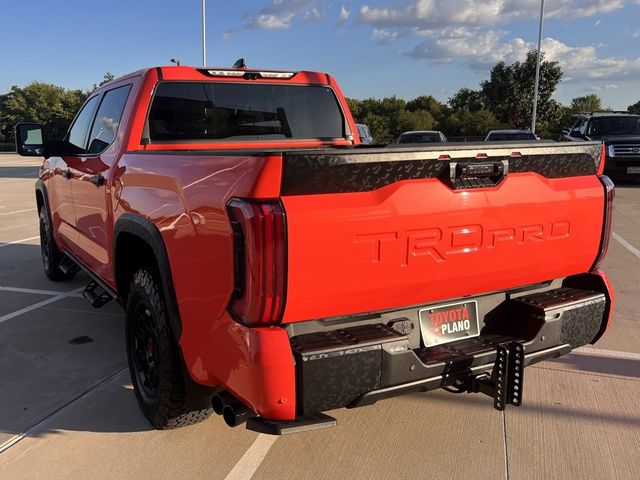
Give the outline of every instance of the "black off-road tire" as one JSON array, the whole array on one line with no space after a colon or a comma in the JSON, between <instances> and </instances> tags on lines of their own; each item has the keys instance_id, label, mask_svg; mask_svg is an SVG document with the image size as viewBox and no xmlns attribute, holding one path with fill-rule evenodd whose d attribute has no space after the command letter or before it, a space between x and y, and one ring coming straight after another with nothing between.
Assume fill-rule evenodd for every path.
<instances>
[{"instance_id":1,"label":"black off-road tire","mask_svg":"<svg viewBox=\"0 0 640 480\"><path fill-rule=\"evenodd\" d=\"M39 224L40 240L43 268L47 277L53 281L57 281L70 280L75 276L76 270L72 269L65 273L60 268L63 258L63 254L58 250L53 237L51 225L45 208L43 206L39 212Z\"/></svg>"},{"instance_id":2,"label":"black off-road tire","mask_svg":"<svg viewBox=\"0 0 640 480\"><path fill-rule=\"evenodd\" d=\"M166 307L157 278L149 269L140 269L132 276L126 308L126 336L128 363L132 382L139 407L155 429L171 429L199 423L211 415L212 409L193 410L188 406L187 389L183 372L180 352L169 326Z\"/></svg>"}]
</instances>

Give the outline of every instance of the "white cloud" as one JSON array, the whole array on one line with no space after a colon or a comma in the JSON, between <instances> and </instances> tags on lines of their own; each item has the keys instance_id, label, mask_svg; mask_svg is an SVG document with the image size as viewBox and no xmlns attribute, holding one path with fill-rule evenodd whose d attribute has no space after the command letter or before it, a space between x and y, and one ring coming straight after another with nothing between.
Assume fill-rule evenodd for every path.
<instances>
[{"instance_id":1,"label":"white cloud","mask_svg":"<svg viewBox=\"0 0 640 480\"><path fill-rule=\"evenodd\" d=\"M640 39L640 30L635 31L632 35L632 38L635 39Z\"/></svg>"},{"instance_id":2,"label":"white cloud","mask_svg":"<svg viewBox=\"0 0 640 480\"><path fill-rule=\"evenodd\" d=\"M599 92L605 90L617 89L620 86L617 84L606 84L604 85L593 85L589 87L584 89L586 91L595 92Z\"/></svg>"},{"instance_id":3,"label":"white cloud","mask_svg":"<svg viewBox=\"0 0 640 480\"><path fill-rule=\"evenodd\" d=\"M273 0L270 5L256 12L252 11L245 12L243 16L246 20L243 26L225 32L226 36L243 29L260 29L271 30L286 29L292 26L294 21L298 20L302 23L318 20L324 18L323 14L316 8L317 0Z\"/></svg>"},{"instance_id":4,"label":"white cloud","mask_svg":"<svg viewBox=\"0 0 640 480\"><path fill-rule=\"evenodd\" d=\"M396 40L399 35L399 31L394 31L383 29L373 29L372 36L373 40L379 43L390 43Z\"/></svg>"},{"instance_id":5,"label":"white cloud","mask_svg":"<svg viewBox=\"0 0 640 480\"><path fill-rule=\"evenodd\" d=\"M342 6L340 11L338 19L340 22L344 22L349 19L350 15L350 11L344 6Z\"/></svg>"},{"instance_id":6,"label":"white cloud","mask_svg":"<svg viewBox=\"0 0 640 480\"><path fill-rule=\"evenodd\" d=\"M290 23L295 14L290 13L279 15L266 14L262 14L255 17L252 22L251 22L246 26L250 28L275 29L281 29L290 27Z\"/></svg>"},{"instance_id":7,"label":"white cloud","mask_svg":"<svg viewBox=\"0 0 640 480\"><path fill-rule=\"evenodd\" d=\"M360 10L359 21L377 28L441 28L449 26L492 26L509 23L520 20L529 20L539 14L540 0L412 0L399 7L374 7L364 4ZM631 0L557 0L548 3L545 12L545 19L558 18L562 19L588 17L598 14L609 13L619 9Z\"/></svg>"},{"instance_id":8,"label":"white cloud","mask_svg":"<svg viewBox=\"0 0 640 480\"><path fill-rule=\"evenodd\" d=\"M301 21L302 25L307 23L324 19L324 14L320 12L317 8L312 8L311 10L307 10L307 11L303 13Z\"/></svg>"},{"instance_id":9,"label":"white cloud","mask_svg":"<svg viewBox=\"0 0 640 480\"><path fill-rule=\"evenodd\" d=\"M597 27L603 22L601 21L603 20L599 19L595 22L595 26Z\"/></svg>"},{"instance_id":10,"label":"white cloud","mask_svg":"<svg viewBox=\"0 0 640 480\"><path fill-rule=\"evenodd\" d=\"M505 33L491 30L481 32L476 29L461 28L441 32L417 45L408 55L415 59L425 59L438 63L461 62L475 69L484 70L500 61L511 63L524 59L527 52L536 48L535 44L519 38L504 41ZM601 81L616 81L631 80L640 76L640 57L634 60L621 57L600 58L595 46L572 47L552 38L544 38L542 48L546 55L546 59L558 61L563 69L566 81L588 80ZM608 83L607 88L613 88L614 83Z\"/></svg>"},{"instance_id":11,"label":"white cloud","mask_svg":"<svg viewBox=\"0 0 640 480\"><path fill-rule=\"evenodd\" d=\"M518 21L530 22L538 18L541 0L405 0L404 4L392 6L378 6L362 5L357 22L372 26L372 38L378 43L389 43L405 35L422 39L406 55L416 59L425 59L435 63L457 62L482 71L500 61L511 63L518 60L523 60L527 52L536 48L536 44L518 37L510 38L506 32L497 29ZM623 81L633 79L633 75L640 75L640 58L632 59L621 57L599 57L598 46L571 46L552 38L545 38L542 46L547 59L559 61L565 73L565 80ZM545 19L568 19L607 14L632 3L640 4L640 0L556 0L546 4ZM640 30L632 36L640 39ZM597 19L596 26L602 21Z\"/></svg>"}]
</instances>

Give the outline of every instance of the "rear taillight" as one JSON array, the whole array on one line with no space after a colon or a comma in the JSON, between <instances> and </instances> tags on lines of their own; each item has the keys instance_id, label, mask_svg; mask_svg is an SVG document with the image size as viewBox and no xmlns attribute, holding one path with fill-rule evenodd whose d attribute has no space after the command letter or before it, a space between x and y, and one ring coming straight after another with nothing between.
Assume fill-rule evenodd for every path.
<instances>
[{"instance_id":1,"label":"rear taillight","mask_svg":"<svg viewBox=\"0 0 640 480\"><path fill-rule=\"evenodd\" d=\"M279 323L283 317L286 282L286 264L285 260L286 246L286 231L284 210L279 202L258 202L247 200L234 199L227 205L234 236L234 290L230 308L230 312L236 320L248 325L262 325Z\"/></svg>"},{"instance_id":2,"label":"rear taillight","mask_svg":"<svg viewBox=\"0 0 640 480\"><path fill-rule=\"evenodd\" d=\"M595 271L606 256L610 239L612 228L613 214L613 210L615 194L615 186L608 176L601 175L599 178L604 188L605 198L603 228L599 251L591 270Z\"/></svg>"}]
</instances>

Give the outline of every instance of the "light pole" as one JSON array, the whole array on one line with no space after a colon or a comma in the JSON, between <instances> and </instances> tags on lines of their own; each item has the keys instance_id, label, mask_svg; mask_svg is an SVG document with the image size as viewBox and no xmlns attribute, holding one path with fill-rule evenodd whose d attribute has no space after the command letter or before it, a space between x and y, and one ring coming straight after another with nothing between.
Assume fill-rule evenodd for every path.
<instances>
[{"instance_id":1,"label":"light pole","mask_svg":"<svg viewBox=\"0 0 640 480\"><path fill-rule=\"evenodd\" d=\"M206 67L207 64L206 59L206 0L202 0L202 57L203 67Z\"/></svg>"},{"instance_id":2,"label":"light pole","mask_svg":"<svg viewBox=\"0 0 640 480\"><path fill-rule=\"evenodd\" d=\"M543 29L544 7L544 0L541 0L540 17L539 30L537 52L536 70L535 77L534 97L533 106L532 121L531 130L535 135L536 128L537 106L538 101L539 81L540 72L541 54L541 45Z\"/></svg>"}]
</instances>

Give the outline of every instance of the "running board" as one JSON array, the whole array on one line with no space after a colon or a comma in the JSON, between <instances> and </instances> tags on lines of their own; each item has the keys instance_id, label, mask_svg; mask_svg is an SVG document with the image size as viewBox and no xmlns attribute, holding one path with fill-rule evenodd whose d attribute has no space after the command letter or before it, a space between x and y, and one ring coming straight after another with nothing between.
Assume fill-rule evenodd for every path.
<instances>
[{"instance_id":1,"label":"running board","mask_svg":"<svg viewBox=\"0 0 640 480\"><path fill-rule=\"evenodd\" d=\"M100 308L113 299L113 296L104 289L95 281L91 280L87 285L82 293L82 296L89 301L94 308Z\"/></svg>"},{"instance_id":2,"label":"running board","mask_svg":"<svg viewBox=\"0 0 640 480\"><path fill-rule=\"evenodd\" d=\"M82 293L82 296L88 300L94 308L100 308L110 301L113 300L118 300L118 295L113 289L100 279L91 271L76 257L72 254L65 251L64 254L66 258L63 264L68 264L67 260L73 263L76 269L78 268L88 275L91 279Z\"/></svg>"},{"instance_id":3,"label":"running board","mask_svg":"<svg viewBox=\"0 0 640 480\"><path fill-rule=\"evenodd\" d=\"M336 419L323 413L313 415L300 417L295 420L286 421L280 420L270 420L259 417L255 417L248 420L246 428L255 432L272 435L282 435L320 429L324 428L335 427L337 423Z\"/></svg>"},{"instance_id":4,"label":"running board","mask_svg":"<svg viewBox=\"0 0 640 480\"><path fill-rule=\"evenodd\" d=\"M80 269L73 259L65 254L62 259L62 260L59 266L58 265L59 270L63 272L63 274L68 275L72 273L75 273L80 270Z\"/></svg>"}]
</instances>

